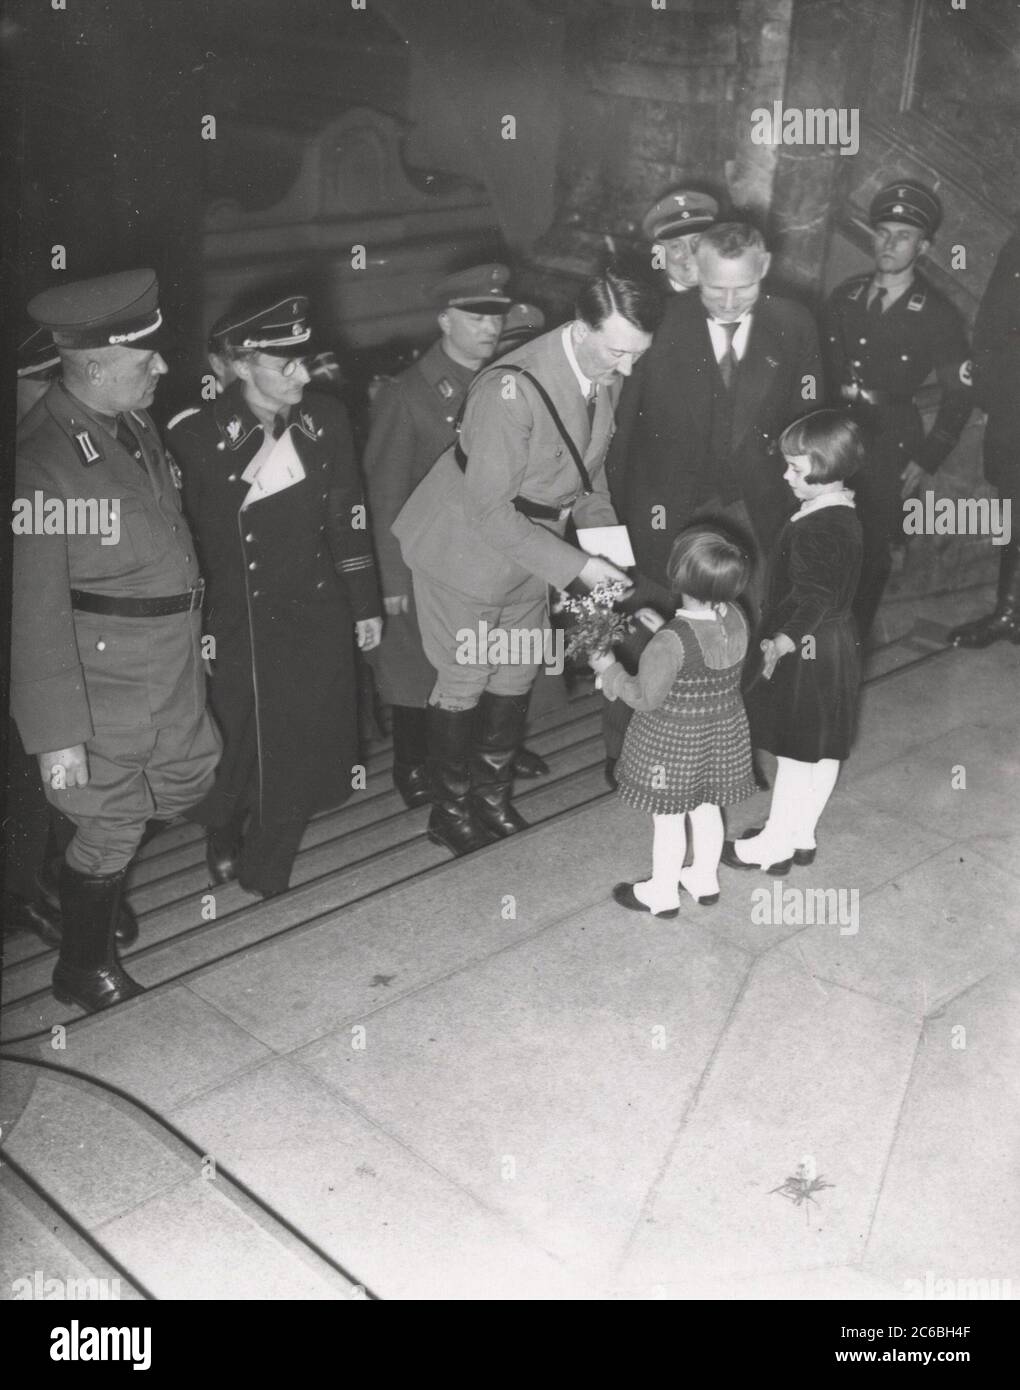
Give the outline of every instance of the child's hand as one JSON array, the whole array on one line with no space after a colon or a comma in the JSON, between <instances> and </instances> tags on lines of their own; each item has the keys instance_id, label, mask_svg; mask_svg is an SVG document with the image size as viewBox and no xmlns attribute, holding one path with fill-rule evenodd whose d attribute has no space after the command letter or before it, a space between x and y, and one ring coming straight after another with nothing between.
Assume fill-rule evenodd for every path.
<instances>
[{"instance_id":1,"label":"child's hand","mask_svg":"<svg viewBox=\"0 0 1020 1390\"><path fill-rule=\"evenodd\" d=\"M781 657L796 650L795 644L791 638L784 633L779 633L773 638L764 640L759 644L764 655L762 675L766 680L770 680L776 666Z\"/></svg>"},{"instance_id":2,"label":"child's hand","mask_svg":"<svg viewBox=\"0 0 1020 1390\"><path fill-rule=\"evenodd\" d=\"M665 619L653 608L643 607L635 611L633 618L654 634L665 625Z\"/></svg>"},{"instance_id":3,"label":"child's hand","mask_svg":"<svg viewBox=\"0 0 1020 1390\"><path fill-rule=\"evenodd\" d=\"M593 654L589 657L589 663L594 672L600 676L606 672L611 666L615 664L615 658L611 655L607 653Z\"/></svg>"}]
</instances>

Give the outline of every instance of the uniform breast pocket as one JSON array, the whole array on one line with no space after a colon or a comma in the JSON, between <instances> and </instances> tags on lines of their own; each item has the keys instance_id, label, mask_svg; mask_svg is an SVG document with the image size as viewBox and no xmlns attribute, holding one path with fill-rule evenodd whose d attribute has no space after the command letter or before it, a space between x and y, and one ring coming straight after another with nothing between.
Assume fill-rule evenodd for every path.
<instances>
[{"instance_id":1,"label":"uniform breast pocket","mask_svg":"<svg viewBox=\"0 0 1020 1390\"><path fill-rule=\"evenodd\" d=\"M103 533L77 536L69 540L72 573L77 586L87 588L92 583L129 575L151 564L157 550L155 537L143 507L134 499L114 499L109 505Z\"/></svg>"},{"instance_id":2,"label":"uniform breast pocket","mask_svg":"<svg viewBox=\"0 0 1020 1390\"><path fill-rule=\"evenodd\" d=\"M139 727L151 724L150 677L152 657L153 627L143 619L117 618L77 612L75 622L79 654L83 669L92 720L95 727Z\"/></svg>"}]
</instances>

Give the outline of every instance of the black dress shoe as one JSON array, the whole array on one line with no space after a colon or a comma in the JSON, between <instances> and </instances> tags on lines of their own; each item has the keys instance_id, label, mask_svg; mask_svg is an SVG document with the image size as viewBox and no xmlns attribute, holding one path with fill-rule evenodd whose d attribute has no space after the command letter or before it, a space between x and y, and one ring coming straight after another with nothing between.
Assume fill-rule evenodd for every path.
<instances>
[{"instance_id":1,"label":"black dress shoe","mask_svg":"<svg viewBox=\"0 0 1020 1390\"><path fill-rule=\"evenodd\" d=\"M4 894L3 919L4 933L12 935L20 931L26 931L35 935L45 944L52 947L60 945L62 921L58 905L56 911L47 903L44 897L30 898L14 893Z\"/></svg>"},{"instance_id":2,"label":"black dress shoe","mask_svg":"<svg viewBox=\"0 0 1020 1390\"><path fill-rule=\"evenodd\" d=\"M242 844L239 836L234 831L219 829L211 829L206 831L206 859L212 884L221 885L236 879Z\"/></svg>"},{"instance_id":3,"label":"black dress shoe","mask_svg":"<svg viewBox=\"0 0 1020 1390\"><path fill-rule=\"evenodd\" d=\"M533 779L550 774L550 769L546 761L533 751L522 746L517 749L513 764L513 775L520 778Z\"/></svg>"},{"instance_id":4,"label":"black dress shoe","mask_svg":"<svg viewBox=\"0 0 1020 1390\"><path fill-rule=\"evenodd\" d=\"M708 895L696 896L688 891L684 886L682 882L679 882L680 889L693 899L696 904L700 906L708 906L717 904L720 899L720 892Z\"/></svg>"},{"instance_id":5,"label":"black dress shoe","mask_svg":"<svg viewBox=\"0 0 1020 1390\"><path fill-rule=\"evenodd\" d=\"M812 864L816 856L816 848L809 849L795 849L793 853L793 863L799 866L806 866ZM738 838L742 840L751 838L761 833L762 827L745 830Z\"/></svg>"},{"instance_id":6,"label":"black dress shoe","mask_svg":"<svg viewBox=\"0 0 1020 1390\"><path fill-rule=\"evenodd\" d=\"M414 809L431 803L432 797L429 777L425 765L409 766L394 763L393 782L407 809Z\"/></svg>"},{"instance_id":7,"label":"black dress shoe","mask_svg":"<svg viewBox=\"0 0 1020 1390\"><path fill-rule=\"evenodd\" d=\"M786 875L792 866L793 860L792 856L786 860L780 861L769 866L762 866L744 861L738 858L736 854L733 841L725 840L721 855L721 861L731 867L744 870L758 869L774 876L781 877Z\"/></svg>"},{"instance_id":8,"label":"black dress shoe","mask_svg":"<svg viewBox=\"0 0 1020 1390\"><path fill-rule=\"evenodd\" d=\"M628 882L621 882L616 884L612 890L612 896L618 904L631 910L648 913L658 918L671 919L678 917L680 908L669 909L653 913L651 909L637 898L633 890L633 884Z\"/></svg>"}]
</instances>

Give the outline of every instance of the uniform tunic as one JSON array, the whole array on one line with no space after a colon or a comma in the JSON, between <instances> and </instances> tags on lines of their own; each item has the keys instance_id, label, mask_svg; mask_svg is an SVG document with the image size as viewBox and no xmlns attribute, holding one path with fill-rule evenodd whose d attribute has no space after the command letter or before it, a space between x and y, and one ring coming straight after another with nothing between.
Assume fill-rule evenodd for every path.
<instances>
[{"instance_id":1,"label":"uniform tunic","mask_svg":"<svg viewBox=\"0 0 1020 1390\"><path fill-rule=\"evenodd\" d=\"M854 507L837 503L797 515L785 526L770 562L761 636L770 637L784 631L796 645L796 650L780 658L769 681L762 679L760 650L749 668L745 696L754 744L775 754L803 762L847 758L853 741L861 675L859 644L851 607L861 567L861 529ZM810 647L803 644L807 636L814 639Z\"/></svg>"},{"instance_id":2,"label":"uniform tunic","mask_svg":"<svg viewBox=\"0 0 1020 1390\"><path fill-rule=\"evenodd\" d=\"M460 439L467 461L463 472L451 447L440 456L402 508L392 528L413 575L416 593L425 595L428 613L422 612L422 635L443 692L476 699L484 688L503 695L528 691L539 665L468 666L457 657L458 633L486 622L488 626L540 630L547 622L547 585L564 589L578 576L588 557L563 539L570 515L580 527L616 524L604 479L604 459L612 433L617 384L599 386L593 420L589 425L585 401L563 346L564 328L557 328L504 357L477 376L468 398ZM512 363L528 369L544 385L581 454L591 480L592 492L583 496L579 474L561 435L531 382L507 369ZM535 521L513 505L515 497L560 511L559 517Z\"/></svg>"},{"instance_id":3,"label":"uniform tunic","mask_svg":"<svg viewBox=\"0 0 1020 1390\"><path fill-rule=\"evenodd\" d=\"M634 709L615 771L620 798L635 809L655 814L680 814L704 804L729 805L751 796L755 790L747 719L739 690L741 668L747 648L747 622L737 604L728 604L701 620L678 615L655 635L642 654L637 676L629 677L618 663L602 674L603 688L609 699L621 698Z\"/></svg>"},{"instance_id":4,"label":"uniform tunic","mask_svg":"<svg viewBox=\"0 0 1020 1390\"><path fill-rule=\"evenodd\" d=\"M352 765L358 761L353 622L380 614L375 571L364 527L356 525L363 499L346 412L333 398L309 392L290 415L287 429L305 475L299 482L241 507L250 487L241 475L265 442L264 431L244 399L242 382L234 382L218 400L172 421L170 439L183 471L185 496L207 579L206 631L216 640L210 701L225 738L224 760L215 789L195 817L210 826L225 825L241 810L251 809L254 819L246 834L240 876L245 886L273 892L285 889L304 825L323 804L340 804L352 791Z\"/></svg>"},{"instance_id":5,"label":"uniform tunic","mask_svg":"<svg viewBox=\"0 0 1020 1390\"><path fill-rule=\"evenodd\" d=\"M116 873L130 861L149 817L180 815L209 789L220 745L206 712L205 680L200 655L201 609L156 617L111 616L72 610L71 588L115 598L165 598L196 589L200 577L195 545L182 512L176 471L147 412L135 410L123 418L137 448L128 448L114 436L115 421L89 409L56 383L25 417L18 430L17 497L42 506L48 500L72 517L68 503L106 501L117 515L118 541L110 545L93 529L83 534L19 534L15 525L11 708L27 753L44 753L85 744L91 777L87 787L47 792L48 799L78 826L67 857L73 867L90 874Z\"/></svg>"},{"instance_id":6,"label":"uniform tunic","mask_svg":"<svg viewBox=\"0 0 1020 1390\"><path fill-rule=\"evenodd\" d=\"M395 380L382 386L373 403L371 430L363 460L373 533L383 592L387 596L407 595L409 602L409 613L386 616L382 643L366 657L374 669L381 698L388 704L425 707L437 675L423 653L413 596L411 575L390 528L404 504L441 453L453 443L455 421L475 371L451 360L439 341Z\"/></svg>"},{"instance_id":7,"label":"uniform tunic","mask_svg":"<svg viewBox=\"0 0 1020 1390\"><path fill-rule=\"evenodd\" d=\"M872 275L856 276L835 288L823 312L823 346L826 356L829 385L837 404L852 398L854 385L884 395L879 405L864 408L873 439L866 473L887 481L882 494L891 498L894 528L898 530L900 474L910 460L934 474L957 442L973 406L966 371L968 344L959 312L917 272L910 287L882 314L868 314L867 301ZM933 371L942 390L936 419L927 437L913 397Z\"/></svg>"}]
</instances>

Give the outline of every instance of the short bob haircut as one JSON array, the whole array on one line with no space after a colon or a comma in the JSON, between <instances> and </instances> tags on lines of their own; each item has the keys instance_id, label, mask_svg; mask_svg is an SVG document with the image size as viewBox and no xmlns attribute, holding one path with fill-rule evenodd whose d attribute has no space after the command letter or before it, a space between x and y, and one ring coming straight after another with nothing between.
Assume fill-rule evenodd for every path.
<instances>
[{"instance_id":1,"label":"short bob haircut","mask_svg":"<svg viewBox=\"0 0 1020 1390\"><path fill-rule=\"evenodd\" d=\"M785 429L779 440L779 447L785 457L805 456L810 459L811 469L805 480L809 483L824 484L847 479L859 471L864 464L864 445L861 426L845 410L823 409L797 420Z\"/></svg>"},{"instance_id":2,"label":"short bob haircut","mask_svg":"<svg viewBox=\"0 0 1020 1390\"><path fill-rule=\"evenodd\" d=\"M732 601L743 591L750 579L754 561L748 549L716 527L705 524L695 524L685 528L674 541L667 563L666 572L674 595L687 595L702 602L715 603Z\"/></svg>"}]
</instances>

